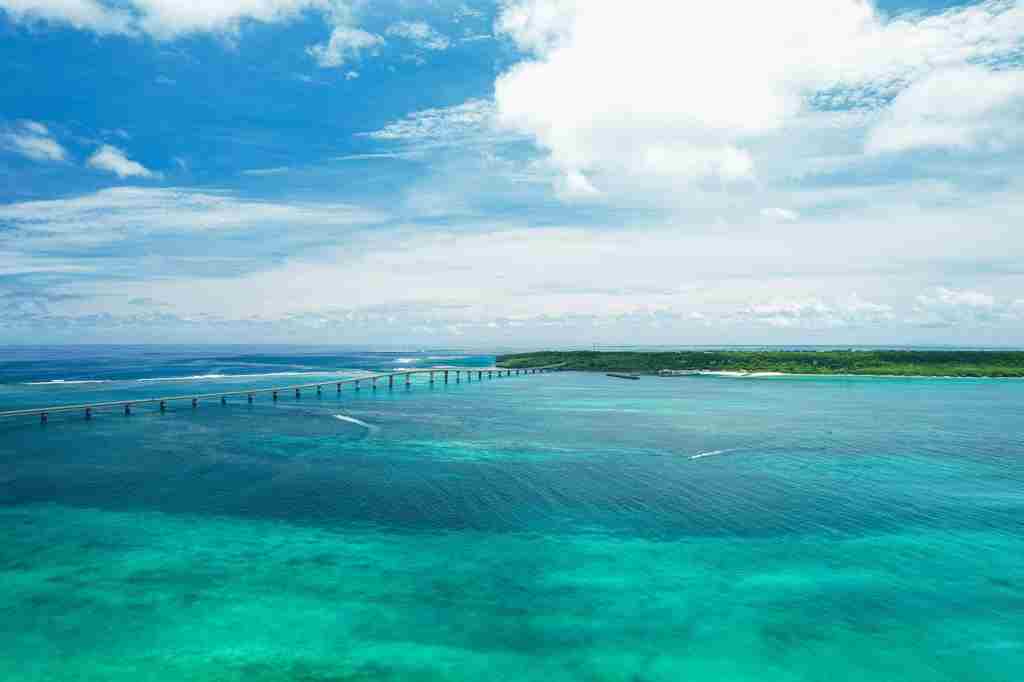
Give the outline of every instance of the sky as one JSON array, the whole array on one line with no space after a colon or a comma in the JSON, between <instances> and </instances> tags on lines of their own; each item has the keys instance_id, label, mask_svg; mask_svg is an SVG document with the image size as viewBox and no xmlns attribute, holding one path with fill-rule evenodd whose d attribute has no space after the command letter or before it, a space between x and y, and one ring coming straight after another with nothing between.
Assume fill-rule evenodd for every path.
<instances>
[{"instance_id":1,"label":"sky","mask_svg":"<svg viewBox=\"0 0 1024 682\"><path fill-rule=\"evenodd\" d=\"M442 347L530 347L660 344L926 344L1023 346L1024 337L1024 1L796 0L717 2L537 0L0 0L0 343L291 343Z\"/></svg>"}]
</instances>

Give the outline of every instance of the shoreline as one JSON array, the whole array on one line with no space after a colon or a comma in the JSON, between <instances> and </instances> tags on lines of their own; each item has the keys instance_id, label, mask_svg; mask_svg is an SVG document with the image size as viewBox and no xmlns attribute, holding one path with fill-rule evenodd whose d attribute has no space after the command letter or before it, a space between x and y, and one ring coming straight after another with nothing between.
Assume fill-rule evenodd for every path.
<instances>
[{"instance_id":1,"label":"shoreline","mask_svg":"<svg viewBox=\"0 0 1024 682\"><path fill-rule=\"evenodd\" d=\"M662 378L680 378L688 376L714 376L724 378L763 378L796 377L825 378L833 377L840 378L883 378L906 379L998 379L1019 380L1024 378L1020 376L964 375L895 374L838 373L804 373L771 371L757 372L724 371L712 370L699 370L685 374L655 374L644 375Z\"/></svg>"},{"instance_id":2,"label":"shoreline","mask_svg":"<svg viewBox=\"0 0 1024 682\"><path fill-rule=\"evenodd\" d=\"M783 376L806 377L835 376L839 377L934 378L950 379L955 378L1024 378L1024 351L866 351L846 350L842 351L677 351L673 352L553 351L503 355L496 358L499 366L515 369L541 365L557 365L566 370L628 373L649 376L719 376L729 378L767 378Z\"/></svg>"}]
</instances>

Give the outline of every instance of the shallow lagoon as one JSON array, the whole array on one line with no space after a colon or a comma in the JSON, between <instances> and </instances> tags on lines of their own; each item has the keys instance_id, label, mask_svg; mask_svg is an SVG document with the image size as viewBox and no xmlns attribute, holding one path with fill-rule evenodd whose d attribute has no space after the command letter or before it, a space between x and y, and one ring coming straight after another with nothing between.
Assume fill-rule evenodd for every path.
<instances>
[{"instance_id":1,"label":"shallow lagoon","mask_svg":"<svg viewBox=\"0 0 1024 682\"><path fill-rule=\"evenodd\" d=\"M485 680L1016 680L1024 662L1024 425L1019 417L1024 381L996 380L693 377L622 382L602 376L567 373L395 390L291 400L118 415L0 425L0 678L24 680ZM8 402L35 388L7 386Z\"/></svg>"}]
</instances>

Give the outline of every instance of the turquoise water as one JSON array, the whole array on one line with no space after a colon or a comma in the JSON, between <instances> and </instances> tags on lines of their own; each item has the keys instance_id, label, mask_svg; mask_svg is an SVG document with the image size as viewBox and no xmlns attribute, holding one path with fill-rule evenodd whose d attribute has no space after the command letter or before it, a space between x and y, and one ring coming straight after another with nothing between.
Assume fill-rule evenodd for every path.
<instances>
[{"instance_id":1,"label":"turquoise water","mask_svg":"<svg viewBox=\"0 0 1024 682\"><path fill-rule=\"evenodd\" d=\"M781 377L750 379L691 377L626 382L597 375L561 373L430 387L422 377L412 388L282 400L119 414L0 423L0 679L23 680L672 680L919 680L924 681L1019 680L1024 661L1024 381ZM273 355L230 350L204 355L185 349L154 357L90 359L85 351L44 365L23 357L0 365L0 408L126 395L281 382L280 370L324 377L384 367L450 363L486 365L491 358L440 352L385 355L279 352ZM217 378L145 383L137 379L212 375ZM63 378L107 383L37 384Z\"/></svg>"}]
</instances>

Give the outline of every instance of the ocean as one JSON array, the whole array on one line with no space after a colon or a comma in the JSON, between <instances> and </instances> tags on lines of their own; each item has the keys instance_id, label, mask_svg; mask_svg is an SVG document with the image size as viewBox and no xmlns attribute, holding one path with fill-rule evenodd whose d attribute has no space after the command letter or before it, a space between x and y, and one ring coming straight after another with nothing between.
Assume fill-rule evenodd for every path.
<instances>
[{"instance_id":1,"label":"ocean","mask_svg":"<svg viewBox=\"0 0 1024 682\"><path fill-rule=\"evenodd\" d=\"M652 682L874 680L948 682L1019 681L1024 658L1024 381L1009 379L691 376L623 381L601 375L564 372L430 386L422 375L409 387L267 399L172 404L166 413L140 406L130 418L113 409L86 421L79 414L0 420L0 679L23 681L515 680ZM450 350L375 352L333 348L199 347L0 348L0 410L305 383L393 368L490 366L494 356Z\"/></svg>"}]
</instances>

